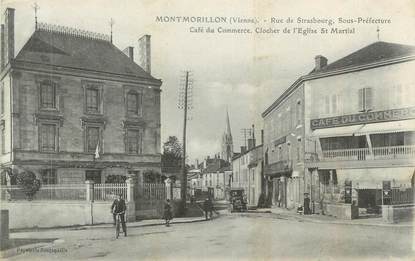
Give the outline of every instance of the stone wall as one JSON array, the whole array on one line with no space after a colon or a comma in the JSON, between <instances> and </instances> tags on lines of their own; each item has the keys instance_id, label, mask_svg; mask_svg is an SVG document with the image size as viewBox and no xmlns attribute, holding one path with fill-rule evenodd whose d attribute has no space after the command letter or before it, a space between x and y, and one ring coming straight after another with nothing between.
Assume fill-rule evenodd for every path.
<instances>
[{"instance_id":1,"label":"stone wall","mask_svg":"<svg viewBox=\"0 0 415 261\"><path fill-rule=\"evenodd\" d=\"M358 212L358 207L354 205L350 204L338 203L329 203L325 202L323 206L325 215L327 215L335 217L339 219L344 219L349 220L358 218L359 213Z\"/></svg>"},{"instance_id":2,"label":"stone wall","mask_svg":"<svg viewBox=\"0 0 415 261\"><path fill-rule=\"evenodd\" d=\"M385 223L397 223L403 221L412 221L415 213L415 205L413 204L403 204L399 205L382 205L382 218Z\"/></svg>"},{"instance_id":3,"label":"stone wall","mask_svg":"<svg viewBox=\"0 0 415 261\"><path fill-rule=\"evenodd\" d=\"M111 223L113 219L110 210L112 202L98 202L76 201L19 201L15 202L2 202L1 205L2 209L8 209L10 218L10 229L42 227L43 228L50 227L86 225L105 223ZM135 221L135 204L127 204L127 221Z\"/></svg>"}]
</instances>

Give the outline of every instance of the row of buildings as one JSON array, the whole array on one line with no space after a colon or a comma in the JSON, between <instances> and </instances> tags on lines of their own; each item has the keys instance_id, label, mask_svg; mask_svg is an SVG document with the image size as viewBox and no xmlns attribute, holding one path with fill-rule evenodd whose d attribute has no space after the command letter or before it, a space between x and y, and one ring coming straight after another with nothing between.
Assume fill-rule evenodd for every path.
<instances>
[{"instance_id":1,"label":"row of buildings","mask_svg":"<svg viewBox=\"0 0 415 261\"><path fill-rule=\"evenodd\" d=\"M341 200L346 182L354 188L353 200L360 208L368 208L381 205L381 192L383 181L390 181L393 186L412 186L415 167L415 77L411 72L415 70L415 47L378 41L352 53L332 63L320 55L315 57L315 67L310 73L299 78L262 113L264 125L264 174L266 181L266 193L272 196L273 204L288 208L292 208L303 201L304 193L308 193L312 202L320 202L328 199L326 194L338 191L337 201Z\"/></svg>"},{"instance_id":2,"label":"row of buildings","mask_svg":"<svg viewBox=\"0 0 415 261\"><path fill-rule=\"evenodd\" d=\"M371 208L382 205L382 187L384 181L390 182L392 187L413 187L415 164L415 75L410 73L415 71L415 47L406 45L378 41L360 49L332 63L328 63L328 59L321 55L315 56L315 66L310 73L300 77L290 86L262 113L263 127L260 145L255 144L255 136L248 139L248 147L241 147L241 153L234 153L228 117L226 130L223 139L221 158L231 164L231 174L223 186L229 188L244 188L249 205L257 205L261 192L273 206L292 209L302 204L306 193L310 197L313 209L317 211L326 202L345 202L345 186L353 187L352 202L362 208ZM207 190L211 185L202 183L197 185ZM205 175L202 169L200 176L202 181Z\"/></svg>"},{"instance_id":3,"label":"row of buildings","mask_svg":"<svg viewBox=\"0 0 415 261\"><path fill-rule=\"evenodd\" d=\"M1 26L0 115L0 164L2 171L2 181L5 182L8 174L28 170L33 171L44 184L82 183L86 180L92 180L96 183L108 182L108 177L133 175L143 180L146 174L160 173L160 88L162 81L151 76L151 47L149 34L142 37L136 42L139 52L139 57L134 58L134 47L127 47L123 52L112 43L112 36L67 27L36 22L34 31L19 52L15 56L15 9L7 8L4 14L4 22Z\"/></svg>"}]
</instances>

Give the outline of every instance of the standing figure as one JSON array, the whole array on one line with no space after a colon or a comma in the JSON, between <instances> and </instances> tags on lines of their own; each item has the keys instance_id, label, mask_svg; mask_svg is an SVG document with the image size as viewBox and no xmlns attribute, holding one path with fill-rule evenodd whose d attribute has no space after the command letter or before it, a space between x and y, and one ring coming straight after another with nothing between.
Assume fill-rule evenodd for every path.
<instances>
[{"instance_id":1,"label":"standing figure","mask_svg":"<svg viewBox=\"0 0 415 261\"><path fill-rule=\"evenodd\" d=\"M213 210L213 204L209 196L204 202L203 207L203 208L205 212L205 219L207 220L212 218L213 212L212 214Z\"/></svg>"},{"instance_id":2,"label":"standing figure","mask_svg":"<svg viewBox=\"0 0 415 261\"><path fill-rule=\"evenodd\" d=\"M127 236L127 231L125 221L125 216L126 206L125 202L122 198L122 194L118 194L116 199L114 200L112 205L111 207L111 211L113 215L113 223L115 227L116 223L117 213L118 215L119 213L123 231L125 236Z\"/></svg>"},{"instance_id":3,"label":"standing figure","mask_svg":"<svg viewBox=\"0 0 415 261\"><path fill-rule=\"evenodd\" d=\"M170 222L172 218L173 214L172 216L172 207L170 201L170 199L167 199L164 205L164 213L163 217L165 220L165 224L167 227L170 226Z\"/></svg>"},{"instance_id":4,"label":"standing figure","mask_svg":"<svg viewBox=\"0 0 415 261\"><path fill-rule=\"evenodd\" d=\"M304 207L303 205L304 211L304 215L308 215L311 214L310 204L310 200L309 195L308 193L304 193Z\"/></svg>"}]
</instances>

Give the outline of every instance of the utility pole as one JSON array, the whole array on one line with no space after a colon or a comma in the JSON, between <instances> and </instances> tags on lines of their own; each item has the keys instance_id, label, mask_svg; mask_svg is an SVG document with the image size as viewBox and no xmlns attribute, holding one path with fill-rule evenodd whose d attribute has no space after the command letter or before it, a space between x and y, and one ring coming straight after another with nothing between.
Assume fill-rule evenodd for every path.
<instances>
[{"instance_id":1,"label":"utility pole","mask_svg":"<svg viewBox=\"0 0 415 261\"><path fill-rule=\"evenodd\" d=\"M182 168L181 191L181 200L182 200L180 208L180 213L184 214L186 210L187 186L187 181L186 158L186 134L187 128L188 112L192 107L191 103L192 103L191 97L192 95L192 81L189 76L191 76L189 71L184 71L184 77L182 78L182 82L179 95L179 109L184 109L183 136L183 143Z\"/></svg>"}]
</instances>

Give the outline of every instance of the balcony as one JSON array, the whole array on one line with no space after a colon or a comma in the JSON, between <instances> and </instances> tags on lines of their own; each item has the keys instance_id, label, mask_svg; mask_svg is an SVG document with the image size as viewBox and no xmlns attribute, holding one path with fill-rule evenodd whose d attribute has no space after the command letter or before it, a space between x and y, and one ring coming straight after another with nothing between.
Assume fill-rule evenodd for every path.
<instances>
[{"instance_id":1,"label":"balcony","mask_svg":"<svg viewBox=\"0 0 415 261\"><path fill-rule=\"evenodd\" d=\"M339 161L362 160L381 160L398 159L402 159L415 158L415 145L405 145L403 146L374 147L371 152L369 148L346 149L338 150L329 150L323 151L322 159L319 161Z\"/></svg>"},{"instance_id":2,"label":"balcony","mask_svg":"<svg viewBox=\"0 0 415 261\"><path fill-rule=\"evenodd\" d=\"M369 148L343 149L335 150L326 150L321 153L323 154L311 153L305 153L305 162L308 167L337 168L344 167L342 168L359 167L383 167L393 165L406 165L410 166L414 165L415 153L415 145L405 145L401 146L373 147L371 151Z\"/></svg>"}]
</instances>

